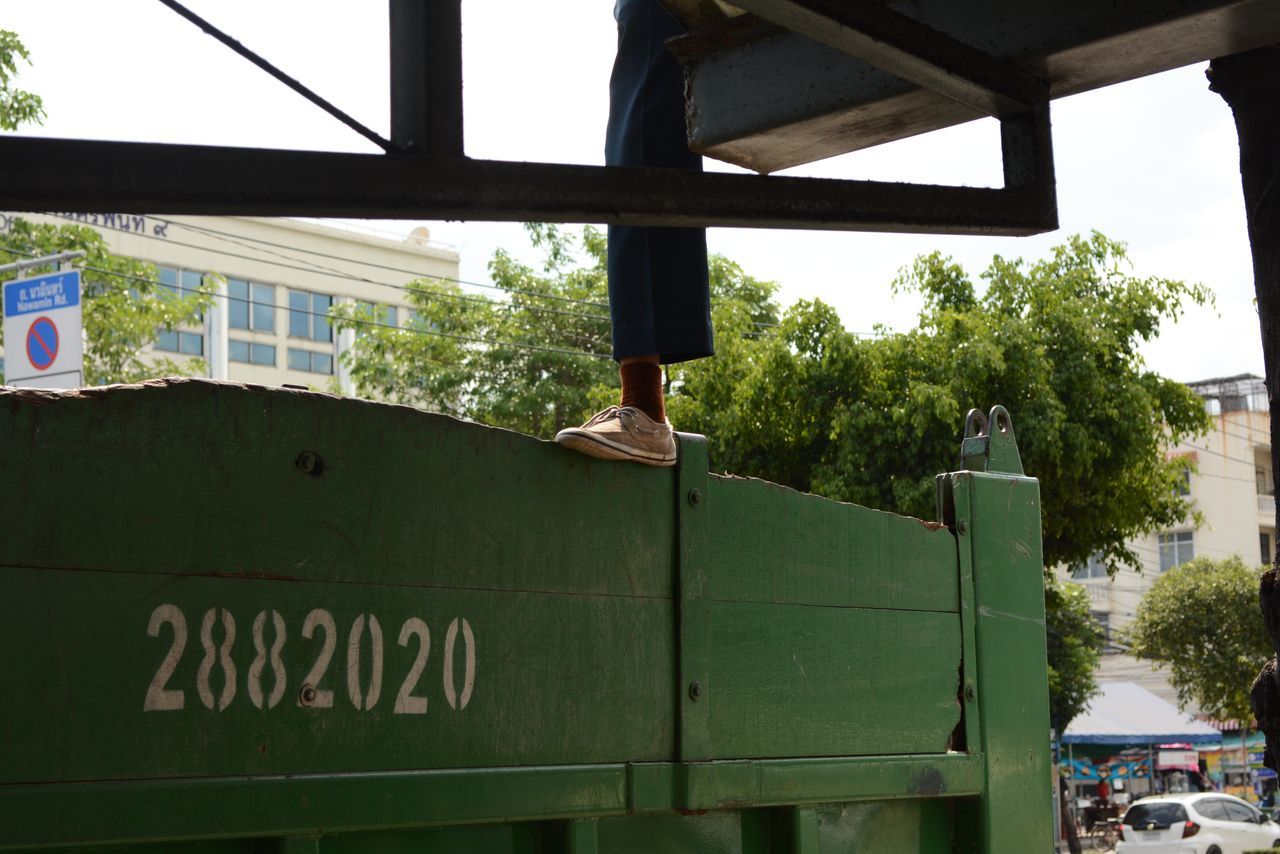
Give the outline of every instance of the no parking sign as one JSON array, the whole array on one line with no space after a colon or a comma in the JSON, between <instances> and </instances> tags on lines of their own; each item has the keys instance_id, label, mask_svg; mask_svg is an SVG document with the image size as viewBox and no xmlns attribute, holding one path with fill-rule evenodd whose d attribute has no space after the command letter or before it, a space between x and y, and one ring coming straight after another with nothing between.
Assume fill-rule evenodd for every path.
<instances>
[{"instance_id":1,"label":"no parking sign","mask_svg":"<svg viewBox=\"0 0 1280 854\"><path fill-rule=\"evenodd\" d=\"M64 271L4 283L4 384L12 386L52 388L73 388L82 384L82 315L79 271Z\"/></svg>"}]
</instances>

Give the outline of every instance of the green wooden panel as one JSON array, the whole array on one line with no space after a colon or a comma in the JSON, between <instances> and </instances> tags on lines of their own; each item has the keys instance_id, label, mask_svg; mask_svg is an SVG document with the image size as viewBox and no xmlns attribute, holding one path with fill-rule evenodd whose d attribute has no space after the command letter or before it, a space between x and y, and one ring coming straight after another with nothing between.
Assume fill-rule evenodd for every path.
<instances>
[{"instance_id":1,"label":"green wooden panel","mask_svg":"<svg viewBox=\"0 0 1280 854\"><path fill-rule=\"evenodd\" d=\"M913 520L739 479L707 477L701 441L683 436L684 462L674 472L591 460L526 437L408 410L310 394L193 382L61 394L0 392L0 512L17 521L0 540L0 640L9 655L0 705L0 849L193 842L208 851L736 851L940 851L967 844L965 825L977 823L985 854L1037 849L1042 756L1043 621L1035 481L965 487L966 537ZM328 631L320 612L333 618L334 652L318 689L334 693L328 708L302 690ZM961 663L979 691L964 718L968 753L946 752L960 718ZM151 692L180 618L187 630L183 652ZM369 701L376 616L384 671L377 702ZM431 645L415 688L397 703L427 632ZM226 654L237 673L225 705L224 614L236 622ZM1028 817L992 827L1018 809Z\"/></svg>"},{"instance_id":2,"label":"green wooden panel","mask_svg":"<svg viewBox=\"0 0 1280 854\"><path fill-rule=\"evenodd\" d=\"M710 513L714 564L710 580L711 596L723 600L942 611L959 610L955 538L946 528L914 519L807 495L763 480L712 476L706 511Z\"/></svg>"},{"instance_id":3,"label":"green wooden panel","mask_svg":"<svg viewBox=\"0 0 1280 854\"><path fill-rule=\"evenodd\" d=\"M793 810L749 810L698 815L603 819L599 821L601 851L607 854L651 854L658 851L676 854L706 854L713 851L728 854L762 854L794 851L798 829L804 844L814 844L820 854L941 854L952 850L952 816L948 801L881 801L877 802L828 804L804 812L816 814L814 840L803 839L809 827L797 828Z\"/></svg>"},{"instance_id":4,"label":"green wooden panel","mask_svg":"<svg viewBox=\"0 0 1280 854\"><path fill-rule=\"evenodd\" d=\"M938 755L737 761L677 765L677 780L683 779L677 803L683 809L723 809L745 804L766 805L849 801L854 799L947 798L972 796L982 793L983 762L980 756L958 753Z\"/></svg>"},{"instance_id":5,"label":"green wooden panel","mask_svg":"<svg viewBox=\"0 0 1280 854\"><path fill-rule=\"evenodd\" d=\"M539 833L564 847L571 836L563 819L600 817L596 836L603 851L620 844L607 829L617 826L603 818L625 814L636 796L628 790L636 779L623 765L601 765L225 778L9 786L0 798L0 850L21 850L89 844L144 844L150 841L259 838L279 843L321 834L321 850L360 850L341 842L344 838L377 839L390 851L412 839L431 840L437 837L406 832L448 824L486 824L516 827L533 820L549 822ZM847 804L852 801L955 799L962 803L980 790L983 764L979 758L954 754L946 756L848 760L788 760L695 764L686 768L697 780L680 782L681 765L662 765L670 789L663 818L679 813L707 821L636 823L633 828L666 827L691 838L721 837L727 827L745 851L770 850L759 841L786 824L787 809L775 812L750 809L753 803L785 805L824 803ZM373 836L371 831L405 828L403 835ZM680 789L706 800L681 802L682 795Z\"/></svg>"},{"instance_id":6,"label":"green wooden panel","mask_svg":"<svg viewBox=\"0 0 1280 854\"><path fill-rule=\"evenodd\" d=\"M711 528L707 509L708 469L706 438L680 433L680 455L678 483L675 499L679 548L679 600L678 611L680 664L677 697L679 703L678 760L697 761L712 758L710 708L706 698L712 688L714 667L710 642L711 602L707 591L712 560Z\"/></svg>"},{"instance_id":7,"label":"green wooden panel","mask_svg":"<svg viewBox=\"0 0 1280 854\"><path fill-rule=\"evenodd\" d=\"M0 850L23 850L91 844L128 844L151 841L233 838L278 840L288 835L322 834L322 851L332 838L363 831L467 823L500 823L536 818L561 818L623 813L625 806L625 768L619 765L608 765L339 775L243 777L168 782L86 783L8 787L0 798Z\"/></svg>"},{"instance_id":8,"label":"green wooden panel","mask_svg":"<svg viewBox=\"0 0 1280 854\"><path fill-rule=\"evenodd\" d=\"M1 782L273 774L669 759L674 754L672 607L664 600L610 596L584 596L91 572L29 570L0 568L0 601L22 604L23 619L0 620L0 648L6 649L6 691L0 693ZM315 688L332 693L330 707L299 705L303 683L323 652L329 631L316 627L307 640L301 633L314 608L331 615L336 632L332 658ZM148 635L153 612L168 604L184 623L186 642L160 695L150 688L174 644L174 623L156 624L157 636ZM227 655L236 673L229 696L221 655L206 655L201 635L204 614L218 609L209 639L219 653L224 638L223 611L234 619L235 637ZM357 617L364 621L357 656L359 709L349 688L350 637ZM372 619L379 621L383 663L379 696L369 709L374 665ZM429 649L403 703L400 696L421 656L421 634L401 635L413 619L428 631ZM285 682L278 695L271 651L277 638L273 610L286 630L279 657ZM467 632L474 641L472 689L467 697ZM170 708L145 710L148 697L164 698ZM263 653L255 645L254 620L265 611L260 634ZM200 687L203 683L214 709L206 708Z\"/></svg>"},{"instance_id":9,"label":"green wooden panel","mask_svg":"<svg viewBox=\"0 0 1280 854\"><path fill-rule=\"evenodd\" d=\"M198 381L169 381L64 394L0 391L0 459L4 460L4 488L0 490L0 517L32 523L10 525L0 543L0 564L152 572L623 595L672 596L674 544L671 504L675 474L670 470L597 461L527 436L398 407L322 395ZM305 450L320 457L319 476L306 475L295 463Z\"/></svg>"},{"instance_id":10,"label":"green wooden panel","mask_svg":"<svg viewBox=\"0 0 1280 854\"><path fill-rule=\"evenodd\" d=\"M952 613L727 602L716 602L711 614L714 679L706 700L710 706L714 752L717 757L839 756L944 752L961 713L957 698L961 655L959 615Z\"/></svg>"},{"instance_id":11,"label":"green wooden panel","mask_svg":"<svg viewBox=\"0 0 1280 854\"><path fill-rule=\"evenodd\" d=\"M1052 783L1049 752L1049 720L1039 494L1038 481L1026 477L968 472L951 475L957 524L965 523L959 546L972 552L976 646L976 691L971 701L981 707L981 740L987 768L983 799L962 812L959 824L973 849L989 854L1011 854L1052 850Z\"/></svg>"},{"instance_id":12,"label":"green wooden panel","mask_svg":"<svg viewBox=\"0 0 1280 854\"><path fill-rule=\"evenodd\" d=\"M934 854L953 851L952 803L942 800L915 800L911 801L887 801L852 804L823 805L817 808L819 851L825 854ZM1042 854L1035 849L1028 848L1025 854Z\"/></svg>"}]
</instances>

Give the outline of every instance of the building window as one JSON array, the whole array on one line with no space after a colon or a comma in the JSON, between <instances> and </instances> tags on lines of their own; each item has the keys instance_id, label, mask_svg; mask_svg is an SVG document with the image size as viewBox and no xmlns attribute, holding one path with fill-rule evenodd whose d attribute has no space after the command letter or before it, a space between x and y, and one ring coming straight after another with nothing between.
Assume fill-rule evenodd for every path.
<instances>
[{"instance_id":1,"label":"building window","mask_svg":"<svg viewBox=\"0 0 1280 854\"><path fill-rule=\"evenodd\" d=\"M1188 561L1194 557L1193 532L1188 531L1159 534L1158 538L1160 565L1160 570L1163 572Z\"/></svg>"},{"instance_id":2,"label":"building window","mask_svg":"<svg viewBox=\"0 0 1280 854\"><path fill-rule=\"evenodd\" d=\"M191 356L204 356L203 345L204 338L203 334L180 331L163 331L158 333L154 346L154 350L178 353Z\"/></svg>"},{"instance_id":3,"label":"building window","mask_svg":"<svg viewBox=\"0 0 1280 854\"><path fill-rule=\"evenodd\" d=\"M1271 533L1267 531L1259 531L1261 563L1265 566L1269 566L1273 561L1274 555L1272 537Z\"/></svg>"},{"instance_id":4,"label":"building window","mask_svg":"<svg viewBox=\"0 0 1280 854\"><path fill-rule=\"evenodd\" d=\"M1105 578L1109 576L1100 554L1096 554L1091 555L1085 564L1074 566L1072 573L1072 578L1076 580L1084 580L1094 578Z\"/></svg>"},{"instance_id":5,"label":"building window","mask_svg":"<svg viewBox=\"0 0 1280 854\"><path fill-rule=\"evenodd\" d=\"M231 328L268 332L275 332L275 299L273 286L250 282L238 279L228 279L228 323Z\"/></svg>"},{"instance_id":6,"label":"building window","mask_svg":"<svg viewBox=\"0 0 1280 854\"><path fill-rule=\"evenodd\" d=\"M1176 481L1175 480L1174 491L1175 495L1183 497L1189 496L1191 491L1190 480L1191 473L1189 469L1183 469Z\"/></svg>"},{"instance_id":7,"label":"building window","mask_svg":"<svg viewBox=\"0 0 1280 854\"><path fill-rule=\"evenodd\" d=\"M272 367L276 366L276 349L275 345L229 339L228 357L230 361Z\"/></svg>"},{"instance_id":8,"label":"building window","mask_svg":"<svg viewBox=\"0 0 1280 854\"><path fill-rule=\"evenodd\" d=\"M333 357L331 353L325 353L289 348L287 366L292 370L331 375L333 371Z\"/></svg>"},{"instance_id":9,"label":"building window","mask_svg":"<svg viewBox=\"0 0 1280 854\"><path fill-rule=\"evenodd\" d=\"M397 310L395 306L377 304L361 301L358 304L361 310L372 314L375 322L380 326L386 328L395 328L397 325Z\"/></svg>"},{"instance_id":10,"label":"building window","mask_svg":"<svg viewBox=\"0 0 1280 854\"><path fill-rule=\"evenodd\" d=\"M333 303L333 297L329 295L297 291L289 291L288 297L289 307L289 336L327 343L332 341L332 332L328 312Z\"/></svg>"},{"instance_id":11,"label":"building window","mask_svg":"<svg viewBox=\"0 0 1280 854\"><path fill-rule=\"evenodd\" d=\"M161 266L158 270L158 280L161 286L176 295L184 297L199 293L203 280L203 273L194 271Z\"/></svg>"}]
</instances>

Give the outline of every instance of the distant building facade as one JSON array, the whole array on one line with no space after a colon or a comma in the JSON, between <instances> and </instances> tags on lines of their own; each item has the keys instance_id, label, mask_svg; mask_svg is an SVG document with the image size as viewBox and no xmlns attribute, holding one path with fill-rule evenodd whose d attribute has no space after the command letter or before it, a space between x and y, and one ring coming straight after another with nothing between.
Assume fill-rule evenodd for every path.
<instances>
[{"instance_id":1,"label":"distant building facade","mask_svg":"<svg viewBox=\"0 0 1280 854\"><path fill-rule=\"evenodd\" d=\"M406 284L417 278L458 279L459 255L453 248L432 242L426 229L421 227L402 240L297 220L242 217L143 216L118 214L35 214L0 212L0 233L10 230L14 218L57 225L76 224L91 227L103 235L113 253L156 263L159 283L181 293L196 289L209 272L225 277L225 283L200 323L171 331L160 330L148 351L177 360L199 357L206 362L205 375L218 379L274 386L289 384L350 393L354 390L340 359L355 337L350 333L337 334L326 317L331 306L347 301L375 305L379 324L406 326L410 311Z\"/></svg>"},{"instance_id":2,"label":"distant building facade","mask_svg":"<svg viewBox=\"0 0 1280 854\"><path fill-rule=\"evenodd\" d=\"M1189 383L1190 388L1204 399L1207 410L1213 417L1213 429L1205 436L1181 444L1169 452L1171 456L1188 456L1196 466L1180 489L1188 505L1188 517L1183 525L1129 542L1142 561L1142 573L1124 568L1113 581L1097 559L1072 571L1072 578L1088 588L1093 612L1107 631L1108 641L1098 676L1100 682L1135 682L1168 701L1176 702L1176 695L1163 672L1125 653L1120 633L1134 620L1142 597L1160 574L1199 555L1219 559L1238 554L1249 565L1270 563L1275 546L1275 485L1272 479L1269 407L1263 378L1248 374ZM1194 527L1190 514L1197 510L1205 520L1199 528Z\"/></svg>"}]
</instances>

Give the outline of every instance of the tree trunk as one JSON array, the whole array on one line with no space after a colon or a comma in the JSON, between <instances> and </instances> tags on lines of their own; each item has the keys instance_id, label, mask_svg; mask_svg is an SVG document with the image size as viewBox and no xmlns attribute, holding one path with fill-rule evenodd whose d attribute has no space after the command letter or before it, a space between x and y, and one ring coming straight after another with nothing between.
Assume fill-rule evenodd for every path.
<instances>
[{"instance_id":1,"label":"tree trunk","mask_svg":"<svg viewBox=\"0 0 1280 854\"><path fill-rule=\"evenodd\" d=\"M1280 46L1272 46L1213 60L1208 72L1211 90L1221 95L1233 111L1240 149L1240 166L1263 347L1270 417L1271 456L1273 479L1280 471ZM1280 743L1280 691L1274 659L1263 668L1251 691L1251 707L1266 738L1266 764L1274 768ZM1260 605L1274 648L1280 653L1280 563L1276 563L1280 543L1273 545L1272 565L1260 583ZM1276 509L1276 531L1280 534L1280 508Z\"/></svg>"}]
</instances>

